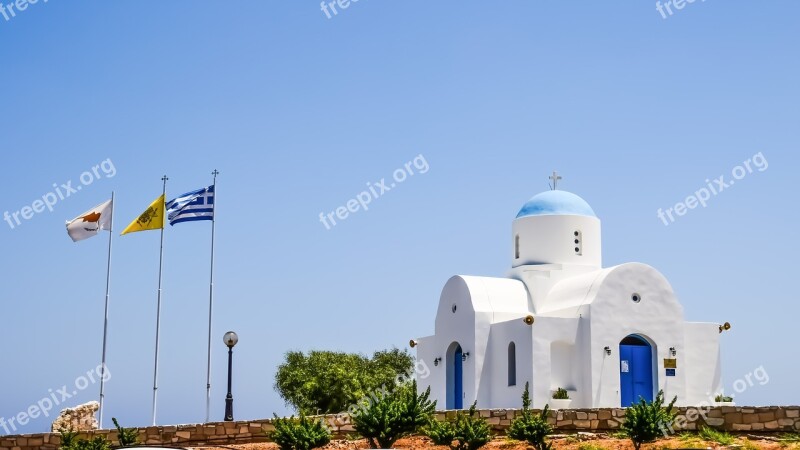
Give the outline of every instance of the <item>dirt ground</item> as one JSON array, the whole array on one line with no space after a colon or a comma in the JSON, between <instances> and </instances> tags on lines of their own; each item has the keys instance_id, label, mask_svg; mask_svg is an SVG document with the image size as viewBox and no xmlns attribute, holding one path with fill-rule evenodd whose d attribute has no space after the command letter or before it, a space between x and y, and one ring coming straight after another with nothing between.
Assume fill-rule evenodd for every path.
<instances>
[{"instance_id":1,"label":"dirt ground","mask_svg":"<svg viewBox=\"0 0 800 450\"><path fill-rule=\"evenodd\" d=\"M642 446L642 450L687 449L712 449L771 450L800 450L800 444L796 443L777 442L769 438L759 439L755 437L737 436L736 443L726 446L714 442L704 441L694 436L686 436L663 439ZM619 439L600 434L596 435L552 435L553 450L635 450L629 439ZM397 440L394 448L402 450L406 449L413 450L429 449L434 450L449 450L448 446L435 446L428 438L417 436ZM533 447L524 442L510 440L504 437L497 437L480 450L533 450ZM335 440L321 449L325 450L360 450L369 448L365 438L356 440ZM221 447L195 447L207 450L279 450L278 446L273 443L232 445Z\"/></svg>"}]
</instances>

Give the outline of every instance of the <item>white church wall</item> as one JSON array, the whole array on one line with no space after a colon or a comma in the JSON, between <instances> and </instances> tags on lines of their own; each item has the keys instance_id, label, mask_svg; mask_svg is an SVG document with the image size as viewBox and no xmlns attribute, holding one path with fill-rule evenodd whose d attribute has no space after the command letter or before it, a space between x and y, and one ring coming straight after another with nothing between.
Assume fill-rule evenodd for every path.
<instances>
[{"instance_id":1,"label":"white church wall","mask_svg":"<svg viewBox=\"0 0 800 450\"><path fill-rule=\"evenodd\" d=\"M533 407L541 408L551 400L553 391L559 387L563 387L567 384L574 386L573 407L580 407L583 403L584 382L581 376L564 374L562 370L568 368L578 371L584 370L585 364L580 361L581 353L579 349L575 349L566 354L558 351L565 345L572 346L579 342L581 321L577 318L563 318L537 317L532 327L533 371L533 381L530 389ZM554 347L553 342L561 343Z\"/></svg>"},{"instance_id":2,"label":"white church wall","mask_svg":"<svg viewBox=\"0 0 800 450\"><path fill-rule=\"evenodd\" d=\"M512 268L522 265L543 264L563 264L584 265L600 268L602 259L601 250L601 227L599 219L595 217L572 215L542 215L538 216L528 216L515 219L512 225ZM519 237L518 248L517 253L517 237ZM575 244L576 239L579 243Z\"/></svg>"},{"instance_id":3,"label":"white church wall","mask_svg":"<svg viewBox=\"0 0 800 450\"><path fill-rule=\"evenodd\" d=\"M418 392L422 393L430 386L430 398L437 401L437 407L443 409L446 401L443 394L445 393L445 379L443 371L439 370L439 366L434 364L434 362L438 355L438 349L436 343L436 336L429 336L416 339L417 344L415 348L417 359L424 362L430 370L427 378L422 378L420 373L416 373L417 385Z\"/></svg>"},{"instance_id":4,"label":"white church wall","mask_svg":"<svg viewBox=\"0 0 800 450\"><path fill-rule=\"evenodd\" d=\"M496 408L521 408L521 398L526 382L532 382L533 369L531 341L532 326L526 324L522 318L493 324L490 339L490 346L488 350L491 356L487 366L491 367L491 375L480 388L488 387L489 401L484 404L480 398L478 406ZM512 341L514 343L515 351L515 385L509 385L509 345Z\"/></svg>"},{"instance_id":5,"label":"white church wall","mask_svg":"<svg viewBox=\"0 0 800 450\"><path fill-rule=\"evenodd\" d=\"M677 370L685 370L687 381L685 405L697 406L704 402L710 404L715 394L720 392L721 386L721 366L719 325L714 323L685 323L685 346L684 369L679 365Z\"/></svg>"},{"instance_id":6,"label":"white church wall","mask_svg":"<svg viewBox=\"0 0 800 450\"><path fill-rule=\"evenodd\" d=\"M654 392L663 389L667 398L677 395L679 404L685 403L686 372L677 370L674 376L666 376L662 359L671 357L669 348L674 347L678 355L685 355L683 311L666 279L652 267L637 262L614 267L604 279L590 308L591 326L591 385L593 401L592 407L613 407L621 405L620 388L620 368L619 347L620 341L629 335L637 335L650 342L653 354ZM610 356L605 350L606 345L611 350ZM638 303L633 300L634 293L639 299ZM678 357L679 368L682 363Z\"/></svg>"},{"instance_id":7,"label":"white church wall","mask_svg":"<svg viewBox=\"0 0 800 450\"><path fill-rule=\"evenodd\" d=\"M532 265L520 266L512 269L509 273L509 277L523 282L529 293L530 300L529 302L533 313L538 315L553 308L549 301L552 290L559 286L561 281L570 280L576 277L581 277L588 273L596 273L597 269L591 266L556 264L543 264L541 265ZM580 299L586 296L581 294Z\"/></svg>"}]
</instances>

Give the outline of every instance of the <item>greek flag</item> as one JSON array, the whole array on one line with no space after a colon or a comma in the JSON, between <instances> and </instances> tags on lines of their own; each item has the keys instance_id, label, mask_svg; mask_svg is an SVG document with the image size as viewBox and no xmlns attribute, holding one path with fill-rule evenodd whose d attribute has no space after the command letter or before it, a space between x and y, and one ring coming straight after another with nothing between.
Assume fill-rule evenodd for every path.
<instances>
[{"instance_id":1,"label":"greek flag","mask_svg":"<svg viewBox=\"0 0 800 450\"><path fill-rule=\"evenodd\" d=\"M167 216L171 226L183 222L205 220L213 220L214 212L214 184L205 188L186 193L166 203Z\"/></svg>"}]
</instances>

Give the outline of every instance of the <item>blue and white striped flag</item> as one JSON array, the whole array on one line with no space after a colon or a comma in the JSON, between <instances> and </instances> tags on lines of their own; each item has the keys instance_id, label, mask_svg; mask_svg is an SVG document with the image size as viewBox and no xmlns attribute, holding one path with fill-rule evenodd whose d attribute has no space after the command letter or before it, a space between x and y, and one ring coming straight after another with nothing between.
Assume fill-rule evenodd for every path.
<instances>
[{"instance_id":1,"label":"blue and white striped flag","mask_svg":"<svg viewBox=\"0 0 800 450\"><path fill-rule=\"evenodd\" d=\"M169 221L171 226L177 223L190 221L209 220L213 220L214 212L214 184L205 188L186 193L168 202L166 206Z\"/></svg>"}]
</instances>

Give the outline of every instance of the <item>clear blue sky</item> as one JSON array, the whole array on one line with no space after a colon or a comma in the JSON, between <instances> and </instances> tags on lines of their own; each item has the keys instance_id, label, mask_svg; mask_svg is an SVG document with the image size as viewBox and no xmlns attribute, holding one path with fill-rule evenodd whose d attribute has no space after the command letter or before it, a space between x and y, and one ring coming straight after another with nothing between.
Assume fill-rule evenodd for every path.
<instances>
[{"instance_id":1,"label":"clear blue sky","mask_svg":"<svg viewBox=\"0 0 800 450\"><path fill-rule=\"evenodd\" d=\"M738 395L738 404L797 404L797 271L797 181L800 112L799 3L713 0L691 3L664 20L652 2L487 2L362 0L328 20L317 1L39 2L7 21L0 15L0 151L5 187L0 211L15 212L82 173L109 158L116 170L14 228L1 221L0 417L11 417L99 364L107 240L102 236L75 244L66 235L63 223L117 193L116 230L120 230L161 193L160 176L168 173L170 196L209 185L211 171L218 168L217 272L213 375L213 419L223 418L225 365L222 333L231 328L241 335L235 358L235 418L262 418L288 411L272 387L275 370L287 350L327 349L369 353L431 334L440 289L452 274L503 276L510 267L511 221L526 199L547 188L547 177L554 168L564 175L561 187L585 197L603 221L604 265L638 261L654 265L670 279L691 321L730 321L734 328L722 338L725 388L763 364L771 379ZM209 222L170 227L166 232L159 423L201 422L204 414ZM159 233L147 232L115 238L106 414L132 426L149 424ZM655 213L674 205L760 151L769 163L666 227ZM318 220L421 153L429 166L329 230ZM96 384L68 401L70 405L97 399ZM52 418L37 418L21 431L45 431Z\"/></svg>"}]
</instances>

